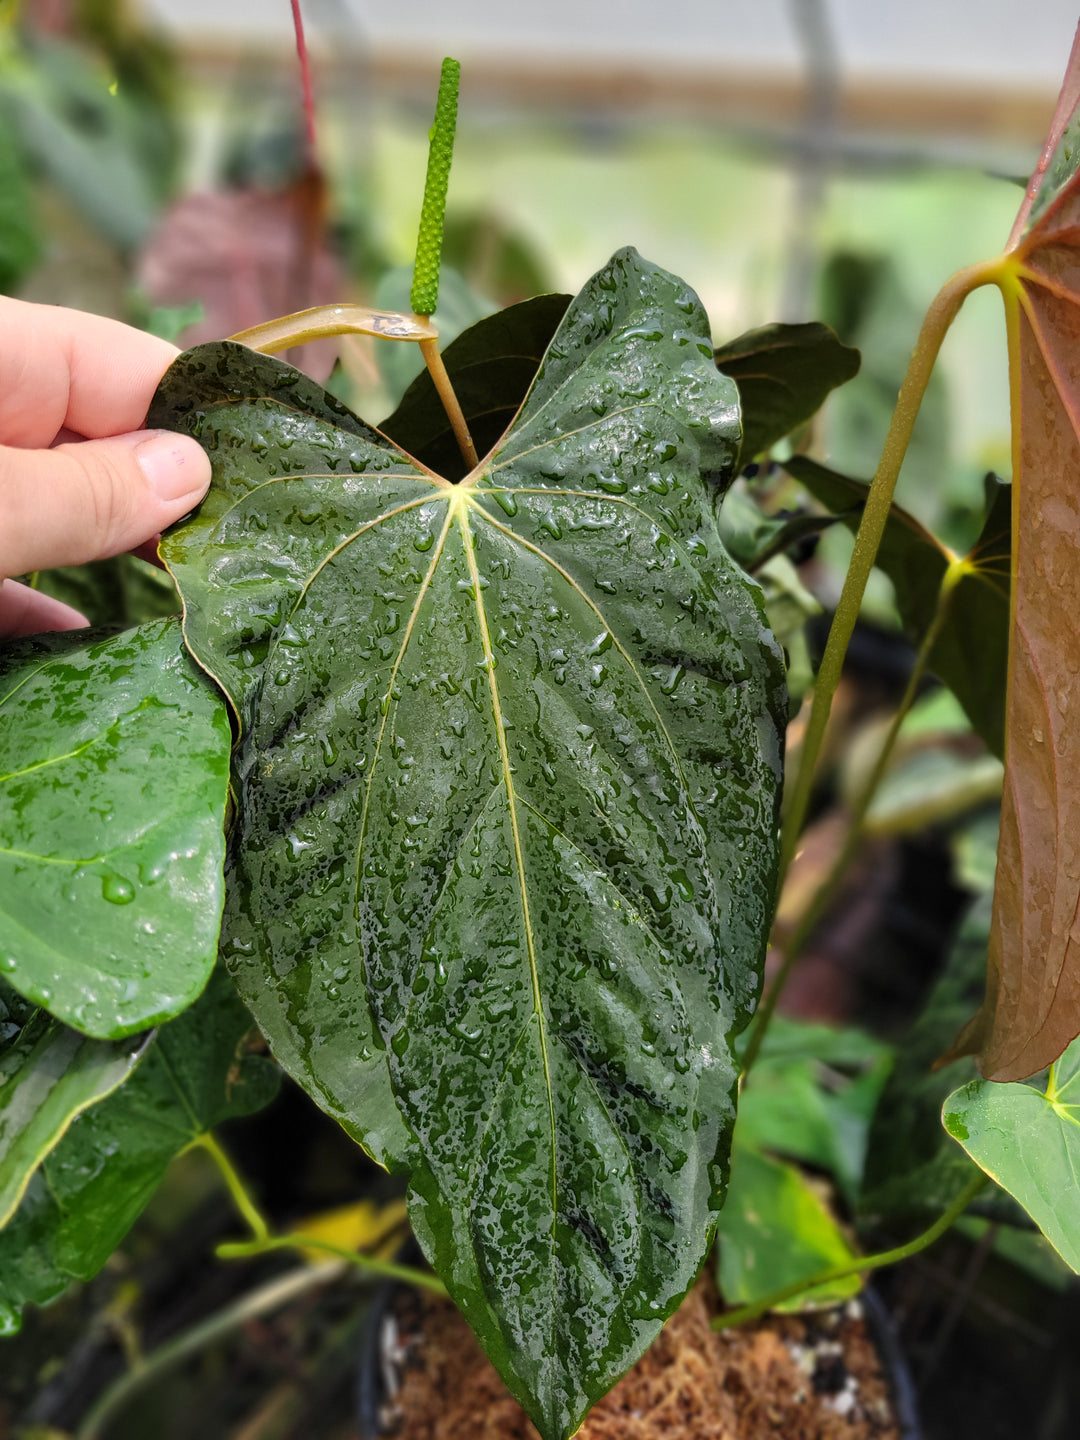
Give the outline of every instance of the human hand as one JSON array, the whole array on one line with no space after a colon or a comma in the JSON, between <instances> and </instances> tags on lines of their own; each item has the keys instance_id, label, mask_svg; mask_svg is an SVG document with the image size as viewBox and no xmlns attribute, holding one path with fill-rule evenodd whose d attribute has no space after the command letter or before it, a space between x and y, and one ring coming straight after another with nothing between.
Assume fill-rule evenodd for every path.
<instances>
[{"instance_id":1,"label":"human hand","mask_svg":"<svg viewBox=\"0 0 1080 1440\"><path fill-rule=\"evenodd\" d=\"M151 540L197 504L210 484L210 461L195 439L169 432L139 430L160 377L179 351L167 342L115 321L82 312L0 298L0 638L83 626L88 622L75 610L7 577L56 566L77 564L130 551Z\"/></svg>"}]
</instances>

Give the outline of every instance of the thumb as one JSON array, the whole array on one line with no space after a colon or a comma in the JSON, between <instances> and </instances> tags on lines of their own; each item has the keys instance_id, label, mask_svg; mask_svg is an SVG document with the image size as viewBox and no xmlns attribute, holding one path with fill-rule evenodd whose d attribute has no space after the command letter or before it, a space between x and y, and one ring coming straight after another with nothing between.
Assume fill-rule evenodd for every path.
<instances>
[{"instance_id":1,"label":"thumb","mask_svg":"<svg viewBox=\"0 0 1080 1440\"><path fill-rule=\"evenodd\" d=\"M61 565L77 564L129 551L178 520L204 496L211 478L210 460L195 439L165 431L139 431L126 435L59 445L47 451L0 447L0 578Z\"/></svg>"}]
</instances>

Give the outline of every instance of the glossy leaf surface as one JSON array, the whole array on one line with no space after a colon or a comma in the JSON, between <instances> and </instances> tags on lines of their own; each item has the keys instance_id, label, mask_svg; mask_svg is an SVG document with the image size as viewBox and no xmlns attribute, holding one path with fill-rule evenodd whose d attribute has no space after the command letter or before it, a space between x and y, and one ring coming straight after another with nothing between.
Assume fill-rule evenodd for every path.
<instances>
[{"instance_id":1,"label":"glossy leaf surface","mask_svg":"<svg viewBox=\"0 0 1080 1440\"><path fill-rule=\"evenodd\" d=\"M1011 336L1010 367L1014 409L1015 597L1009 661L1006 772L985 1005L961 1038L961 1047L977 1052L980 1071L993 1080L1017 1080L1042 1070L1080 1033L1080 687L1080 371L1080 153L1075 142L1080 81L1080 47L1075 44L1050 139L1024 202L1011 241L1004 292Z\"/></svg>"},{"instance_id":2,"label":"glossy leaf surface","mask_svg":"<svg viewBox=\"0 0 1080 1440\"><path fill-rule=\"evenodd\" d=\"M947 1132L964 1147L970 1157L1021 1204L1071 1269L1080 1273L1080 1191L1076 1179L1080 1164L1080 1041L1075 1041L1051 1068L1045 1091L1029 1084L975 1080L946 1097L941 1115Z\"/></svg>"},{"instance_id":3,"label":"glossy leaf surface","mask_svg":"<svg viewBox=\"0 0 1080 1440\"><path fill-rule=\"evenodd\" d=\"M147 1027L184 1009L200 992L214 964L223 894L223 828L230 736L225 706L184 650L177 621L164 620L94 643L77 632L9 645L0 654L0 973L16 989L66 1023L96 1038L115 1038Z\"/></svg>"},{"instance_id":4,"label":"glossy leaf surface","mask_svg":"<svg viewBox=\"0 0 1080 1440\"><path fill-rule=\"evenodd\" d=\"M989 510L978 539L965 559L965 572L953 590L946 619L930 655L930 667L953 692L991 751L999 757L1004 754L1005 688L1009 626L1011 487L995 481L988 484ZM942 581L953 555L907 511L893 505L876 562L894 584L898 609L909 637L917 645L932 622ZM783 467L853 530L857 529L869 485L842 475L803 457L794 457Z\"/></svg>"},{"instance_id":5,"label":"glossy leaf surface","mask_svg":"<svg viewBox=\"0 0 1080 1440\"><path fill-rule=\"evenodd\" d=\"M57 1144L76 1115L105 1097L127 1079L146 1046L147 1036L112 1042L90 1039L60 1024L0 982L0 1228L11 1217L36 1167Z\"/></svg>"},{"instance_id":6,"label":"glossy leaf surface","mask_svg":"<svg viewBox=\"0 0 1080 1440\"><path fill-rule=\"evenodd\" d=\"M855 377L860 367L860 351L843 344L829 327L817 321L803 324L772 324L746 333L715 349L715 360L720 371L736 381L739 391L744 431L741 454L743 464L763 452L813 416L832 389Z\"/></svg>"},{"instance_id":7,"label":"glossy leaf surface","mask_svg":"<svg viewBox=\"0 0 1080 1440\"><path fill-rule=\"evenodd\" d=\"M118 1091L78 1117L32 1179L20 1206L0 1236L0 1335L17 1329L25 1303L44 1304L58 1295L75 1279L89 1279L100 1270L154 1193L170 1161L193 1140L227 1118L249 1114L267 1104L276 1092L279 1076L271 1062L244 1054L244 1042L253 1024L226 972L217 970L199 1000L178 1019L162 1027L133 1075Z\"/></svg>"},{"instance_id":8,"label":"glossy leaf surface","mask_svg":"<svg viewBox=\"0 0 1080 1440\"><path fill-rule=\"evenodd\" d=\"M215 484L195 520L166 540L165 552L185 598L189 644L235 699L244 735L235 760L239 804L224 943L231 967L282 1063L381 1160L411 1173L410 1213L422 1243L498 1367L549 1440L571 1433L589 1406L643 1350L696 1275L721 1196L736 1074L728 1043L756 998L774 880L780 737L785 710L780 655L764 624L757 590L729 560L716 536L712 502L730 478L739 438L735 388L714 369L705 313L682 282L623 250L584 289L565 316L516 423L485 463L460 486L425 471L290 369L226 344L187 353L167 373L149 422L196 433L215 461Z\"/></svg>"},{"instance_id":9,"label":"glossy leaf surface","mask_svg":"<svg viewBox=\"0 0 1080 1440\"><path fill-rule=\"evenodd\" d=\"M746 1304L825 1269L850 1262L856 1256L824 1203L795 1165L772 1158L749 1146L736 1144L727 1199L719 1221L717 1280L727 1306ZM861 1277L854 1275L819 1286L775 1307L778 1311L798 1311L812 1306L836 1304L859 1292Z\"/></svg>"}]
</instances>

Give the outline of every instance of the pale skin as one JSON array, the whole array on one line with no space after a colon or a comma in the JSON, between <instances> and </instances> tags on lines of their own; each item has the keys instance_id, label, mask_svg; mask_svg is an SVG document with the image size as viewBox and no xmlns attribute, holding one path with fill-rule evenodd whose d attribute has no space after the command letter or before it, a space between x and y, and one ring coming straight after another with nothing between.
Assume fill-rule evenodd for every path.
<instances>
[{"instance_id":1,"label":"pale skin","mask_svg":"<svg viewBox=\"0 0 1080 1440\"><path fill-rule=\"evenodd\" d=\"M210 463L203 449L189 437L141 428L156 385L178 351L169 343L112 320L65 308L37 305L0 297L0 638L82 627L86 618L69 607L10 578L57 566L78 564L131 551L150 553L161 531L194 508L210 483Z\"/></svg>"}]
</instances>

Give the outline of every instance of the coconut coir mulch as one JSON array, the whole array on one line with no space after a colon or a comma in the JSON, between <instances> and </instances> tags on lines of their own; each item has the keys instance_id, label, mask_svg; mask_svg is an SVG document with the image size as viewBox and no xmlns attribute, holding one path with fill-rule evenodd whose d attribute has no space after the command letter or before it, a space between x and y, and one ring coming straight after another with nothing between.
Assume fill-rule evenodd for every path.
<instances>
[{"instance_id":1,"label":"coconut coir mulch","mask_svg":"<svg viewBox=\"0 0 1080 1440\"><path fill-rule=\"evenodd\" d=\"M887 1381L857 1305L816 1315L775 1317L740 1330L714 1333L707 1322L718 1310L712 1279L703 1276L645 1356L591 1412L577 1440L839 1440L898 1440ZM483 1355L461 1317L449 1303L425 1297L398 1314L394 1357L400 1367L400 1387L386 1405L383 1434L403 1440L538 1440L537 1433Z\"/></svg>"}]
</instances>

